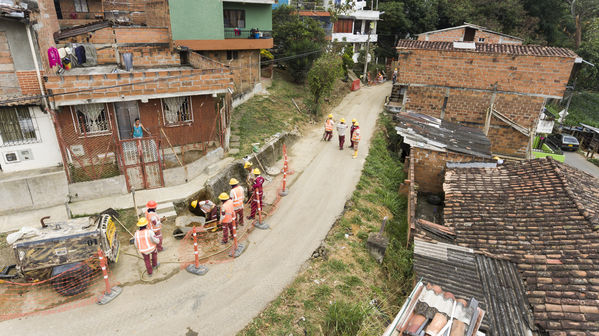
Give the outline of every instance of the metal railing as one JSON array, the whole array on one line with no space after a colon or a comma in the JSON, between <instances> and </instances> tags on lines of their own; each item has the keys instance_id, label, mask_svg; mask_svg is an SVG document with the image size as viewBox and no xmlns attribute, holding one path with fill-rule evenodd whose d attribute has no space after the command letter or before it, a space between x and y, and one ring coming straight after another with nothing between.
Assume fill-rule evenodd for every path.
<instances>
[{"instance_id":1,"label":"metal railing","mask_svg":"<svg viewBox=\"0 0 599 336\"><path fill-rule=\"evenodd\" d=\"M272 30L261 30L257 31L253 29L225 28L224 35L226 39L272 39Z\"/></svg>"}]
</instances>

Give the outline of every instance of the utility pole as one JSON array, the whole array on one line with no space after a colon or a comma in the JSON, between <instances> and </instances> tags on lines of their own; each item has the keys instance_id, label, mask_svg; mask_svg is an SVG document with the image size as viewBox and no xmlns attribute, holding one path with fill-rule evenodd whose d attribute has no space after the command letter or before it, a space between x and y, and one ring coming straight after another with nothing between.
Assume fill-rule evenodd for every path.
<instances>
[{"instance_id":1,"label":"utility pole","mask_svg":"<svg viewBox=\"0 0 599 336\"><path fill-rule=\"evenodd\" d=\"M363 75L364 83L368 85L367 71L368 73L368 63L370 43L371 27L370 28L371 23L369 23L368 29L368 33L366 49L365 60ZM374 0L372 0L371 3L371 8L372 10L374 4ZM378 7L378 0L377 1L377 9Z\"/></svg>"}]
</instances>

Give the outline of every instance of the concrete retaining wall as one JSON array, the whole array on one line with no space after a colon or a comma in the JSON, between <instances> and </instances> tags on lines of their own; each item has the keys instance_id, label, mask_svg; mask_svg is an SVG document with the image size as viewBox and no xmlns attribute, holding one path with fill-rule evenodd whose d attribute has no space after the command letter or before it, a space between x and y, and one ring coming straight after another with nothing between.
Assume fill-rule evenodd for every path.
<instances>
[{"instance_id":1,"label":"concrete retaining wall","mask_svg":"<svg viewBox=\"0 0 599 336\"><path fill-rule=\"evenodd\" d=\"M68 189L71 202L94 199L111 195L124 194L128 193L124 174L123 175L107 178L84 182L69 184Z\"/></svg>"},{"instance_id":2,"label":"concrete retaining wall","mask_svg":"<svg viewBox=\"0 0 599 336\"><path fill-rule=\"evenodd\" d=\"M0 214L3 214L18 211L24 211L64 204L68 190L68 185L65 173L62 170L28 177L17 177L13 179L0 180L0 194L4 202L0 202Z\"/></svg>"},{"instance_id":3,"label":"concrete retaining wall","mask_svg":"<svg viewBox=\"0 0 599 336\"><path fill-rule=\"evenodd\" d=\"M184 167L179 167L167 169L163 171L165 186L173 186L183 184L202 174L209 166L224 158L224 149L220 147L209 152L201 158L187 165L187 172Z\"/></svg>"}]
</instances>

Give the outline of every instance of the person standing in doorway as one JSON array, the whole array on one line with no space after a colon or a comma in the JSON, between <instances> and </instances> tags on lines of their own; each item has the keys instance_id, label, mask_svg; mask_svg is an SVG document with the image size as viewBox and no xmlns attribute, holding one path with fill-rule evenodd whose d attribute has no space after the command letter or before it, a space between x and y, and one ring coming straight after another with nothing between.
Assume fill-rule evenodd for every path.
<instances>
[{"instance_id":1,"label":"person standing in doorway","mask_svg":"<svg viewBox=\"0 0 599 336\"><path fill-rule=\"evenodd\" d=\"M144 137L143 132L149 133L147 134L150 135L152 134L144 127L139 118L136 118L134 123L133 128L132 134L133 138L140 138Z\"/></svg>"},{"instance_id":2,"label":"person standing in doorway","mask_svg":"<svg viewBox=\"0 0 599 336\"><path fill-rule=\"evenodd\" d=\"M347 125L345 123L345 119L343 118L341 118L339 123L337 125L337 131L339 139L339 149L342 150L343 150L343 146L345 141L345 133L347 129Z\"/></svg>"}]
</instances>

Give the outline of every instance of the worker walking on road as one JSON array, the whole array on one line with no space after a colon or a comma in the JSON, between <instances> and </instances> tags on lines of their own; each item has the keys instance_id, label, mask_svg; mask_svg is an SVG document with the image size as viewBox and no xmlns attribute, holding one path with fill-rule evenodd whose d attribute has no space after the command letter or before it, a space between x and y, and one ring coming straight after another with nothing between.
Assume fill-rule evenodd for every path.
<instances>
[{"instance_id":1,"label":"worker walking on road","mask_svg":"<svg viewBox=\"0 0 599 336\"><path fill-rule=\"evenodd\" d=\"M345 141L345 133L347 129L347 125L345 123L345 119L343 118L341 118L339 123L336 125L339 139L339 149L342 150L343 150L343 146Z\"/></svg>"},{"instance_id":2,"label":"worker walking on road","mask_svg":"<svg viewBox=\"0 0 599 336\"><path fill-rule=\"evenodd\" d=\"M358 144L361 138L360 136L360 132L359 123L356 121L354 124L355 128L353 133L351 141L352 140L354 151L353 157L354 159L357 158L358 152Z\"/></svg>"},{"instance_id":3,"label":"worker walking on road","mask_svg":"<svg viewBox=\"0 0 599 336\"><path fill-rule=\"evenodd\" d=\"M234 178L231 178L229 183L231 186L230 197L232 200L235 213L236 217L236 223L239 227L244 225L244 213L243 215L244 206L245 192L242 186L240 185L238 180Z\"/></svg>"},{"instance_id":4,"label":"worker walking on road","mask_svg":"<svg viewBox=\"0 0 599 336\"><path fill-rule=\"evenodd\" d=\"M358 121L355 119L356 118L352 119L352 124L350 128L350 144L349 148L354 148L354 144L352 138L353 138L353 134L356 127L355 124Z\"/></svg>"},{"instance_id":5,"label":"worker walking on road","mask_svg":"<svg viewBox=\"0 0 599 336\"><path fill-rule=\"evenodd\" d=\"M235 218L235 214L234 210L233 203L228 194L223 192L219 196L219 200L221 200L221 209L220 224L222 225L223 233L223 238L221 243L224 244L228 243L229 233L232 237L234 233Z\"/></svg>"},{"instance_id":6,"label":"worker walking on road","mask_svg":"<svg viewBox=\"0 0 599 336\"><path fill-rule=\"evenodd\" d=\"M331 114L329 114L327 119L325 122L325 129L324 140L326 141L330 141L332 137L332 134L334 126L333 115Z\"/></svg>"},{"instance_id":7,"label":"worker walking on road","mask_svg":"<svg viewBox=\"0 0 599 336\"><path fill-rule=\"evenodd\" d=\"M136 249L142 254L148 275L152 277L153 269L158 268L159 264L157 260L157 244L159 243L159 239L155 235L153 231L147 228L149 223L147 219L142 217L138 220L137 225L139 230L135 232L134 237L134 242Z\"/></svg>"},{"instance_id":8,"label":"worker walking on road","mask_svg":"<svg viewBox=\"0 0 599 336\"><path fill-rule=\"evenodd\" d=\"M253 172L256 177L254 184L252 185L253 195L253 201L251 205L251 213L248 219L254 219L258 208L262 209L263 193L263 189L264 177L260 176L261 172L258 168L254 168Z\"/></svg>"},{"instance_id":9,"label":"worker walking on road","mask_svg":"<svg viewBox=\"0 0 599 336\"><path fill-rule=\"evenodd\" d=\"M159 216L156 212L157 207L157 203L152 200L148 201L146 205L147 209L145 213L145 216L148 221L149 228L151 229L159 240L157 247L157 251L160 252L164 250L162 245L163 237L161 231L162 226L161 222L161 218Z\"/></svg>"}]
</instances>

